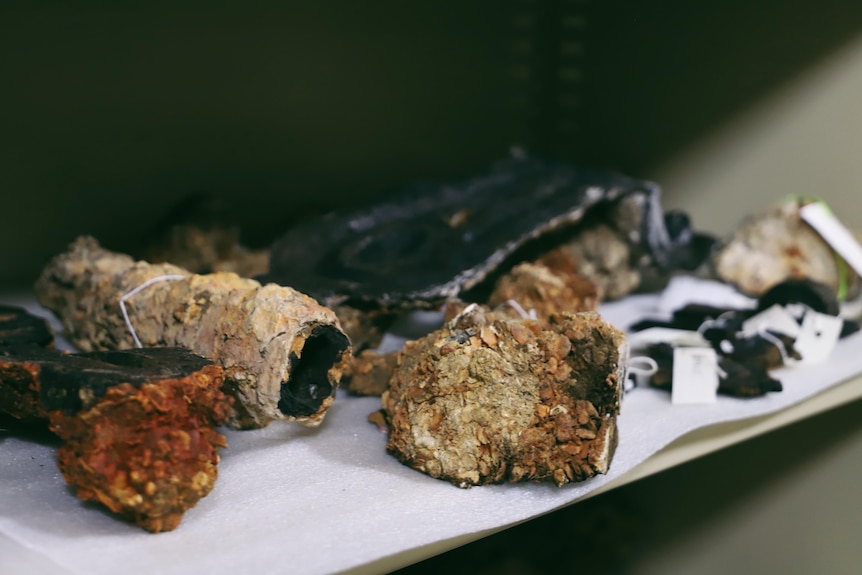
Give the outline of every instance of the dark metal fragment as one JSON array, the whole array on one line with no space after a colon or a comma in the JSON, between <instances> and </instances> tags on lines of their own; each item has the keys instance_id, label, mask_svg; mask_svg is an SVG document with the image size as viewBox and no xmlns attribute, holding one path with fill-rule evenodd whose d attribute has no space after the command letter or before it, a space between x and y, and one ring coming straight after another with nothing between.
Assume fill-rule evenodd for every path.
<instances>
[{"instance_id":1,"label":"dark metal fragment","mask_svg":"<svg viewBox=\"0 0 862 575\"><path fill-rule=\"evenodd\" d=\"M745 398L762 396L770 392L779 392L783 389L780 382L770 376L767 370L759 365L750 363L743 364L726 357L720 357L718 361L719 373L719 382L718 393L722 395ZM647 349L646 354L654 359L658 366L658 371L650 377L650 386L667 391L672 391L673 355L673 347L668 344L662 343L651 346Z\"/></svg>"},{"instance_id":2,"label":"dark metal fragment","mask_svg":"<svg viewBox=\"0 0 862 575\"><path fill-rule=\"evenodd\" d=\"M610 207L623 198L632 199L625 215L631 261L639 267L656 266L667 270L701 261L707 253L691 254L691 247L705 248L675 220L672 234L659 205L659 186L617 174L585 170L529 158L513 158L495 165L490 171L473 179L447 184L413 186L375 206L351 212L331 214L293 228L272 245L270 273L263 279L298 288L330 306L346 302L363 302L392 307L429 307L483 283L489 276L562 243L588 215Z\"/></svg>"},{"instance_id":3,"label":"dark metal fragment","mask_svg":"<svg viewBox=\"0 0 862 575\"><path fill-rule=\"evenodd\" d=\"M758 298L757 311L762 311L774 305L783 305L798 303L806 305L817 312L835 316L839 315L840 309L836 290L825 284L809 279L790 279L779 283L770 288Z\"/></svg>"},{"instance_id":4,"label":"dark metal fragment","mask_svg":"<svg viewBox=\"0 0 862 575\"><path fill-rule=\"evenodd\" d=\"M51 347L54 342L54 336L48 323L42 318L37 317L29 313L23 308L12 306L0 305L0 344L19 344L32 343L44 347Z\"/></svg>"},{"instance_id":5,"label":"dark metal fragment","mask_svg":"<svg viewBox=\"0 0 862 575\"><path fill-rule=\"evenodd\" d=\"M0 346L0 388L4 388L13 381L11 374L26 371L30 376L30 381L14 380L30 389L37 390L39 402L46 411L61 411L70 415L90 407L112 387L123 384L129 384L137 388L145 383L164 379L179 378L201 370L213 362L182 348L146 348L118 351L103 351L73 354L69 354L32 345L15 345L11 346Z\"/></svg>"}]
</instances>

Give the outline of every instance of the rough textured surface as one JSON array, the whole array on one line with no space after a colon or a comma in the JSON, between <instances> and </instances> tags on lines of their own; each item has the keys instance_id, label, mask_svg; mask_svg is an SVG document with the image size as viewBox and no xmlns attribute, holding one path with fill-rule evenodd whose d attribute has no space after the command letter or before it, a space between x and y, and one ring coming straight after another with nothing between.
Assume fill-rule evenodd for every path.
<instances>
[{"instance_id":1,"label":"rough textured surface","mask_svg":"<svg viewBox=\"0 0 862 575\"><path fill-rule=\"evenodd\" d=\"M350 340L354 354L358 354L362 350L375 348L380 344L387 329L398 316L378 308L366 309L357 308L347 305L337 305L332 308L338 318L342 328Z\"/></svg>"},{"instance_id":2,"label":"rough textured surface","mask_svg":"<svg viewBox=\"0 0 862 575\"><path fill-rule=\"evenodd\" d=\"M224 423L229 412L229 404L219 389L221 370L214 366L180 379L168 379L144 384L137 388L128 383L113 387L91 406L74 415L56 411L50 413L50 428L66 442L58 451L58 463L66 481L77 488L76 494L80 499L97 501L151 532L167 531L176 528L185 512L211 491L217 478L218 448L228 447L224 437L214 429Z\"/></svg>"},{"instance_id":3,"label":"rough textured surface","mask_svg":"<svg viewBox=\"0 0 862 575\"><path fill-rule=\"evenodd\" d=\"M58 464L67 482L75 487L78 498L99 502L151 532L172 530L178 525L184 513L210 492L217 478L218 448L227 446L225 438L214 429L225 422L230 410L231 399L221 392L224 370L206 359L179 348L157 348L75 354L43 349L32 345L0 346L0 389L13 386L40 408L40 418L49 420L51 430L65 442L58 451ZM15 416L5 405L0 405L4 411Z\"/></svg>"},{"instance_id":4,"label":"rough textured surface","mask_svg":"<svg viewBox=\"0 0 862 575\"><path fill-rule=\"evenodd\" d=\"M270 279L286 285L292 285L330 306L351 300L392 308L407 307L435 307L445 300L477 287L492 275L531 258L524 251L537 254L559 244L577 226L596 213L624 218L617 228L630 245L631 265L673 269L691 257L691 235L669 227L659 204L659 188L655 184L612 173L597 172L519 155L501 162L476 177L463 181L413 186L373 206L350 212L334 213L294 227L272 245ZM617 209L610 207L624 199L625 205Z\"/></svg>"},{"instance_id":5,"label":"rough textured surface","mask_svg":"<svg viewBox=\"0 0 862 575\"><path fill-rule=\"evenodd\" d=\"M349 392L355 395L370 395L379 396L388 388L390 379L397 365L399 351L383 354L369 350L365 350L352 358L345 374L346 387Z\"/></svg>"},{"instance_id":6,"label":"rough textured surface","mask_svg":"<svg viewBox=\"0 0 862 575\"><path fill-rule=\"evenodd\" d=\"M232 272L243 277L250 277L267 272L269 265L269 250L256 250L245 247L240 241L241 229L234 217L234 208L227 197L208 193L198 193L189 195L172 208L165 218L145 241L146 245L141 258L152 263L172 263L193 273L202 274L217 272Z\"/></svg>"},{"instance_id":7,"label":"rough textured surface","mask_svg":"<svg viewBox=\"0 0 862 575\"><path fill-rule=\"evenodd\" d=\"M546 320L552 315L567 312L595 311L599 303L599 294L597 286L589 280L578 274L575 262L559 250L555 250L534 263L525 263L517 265L508 273L498 280L488 300L488 305L494 307L505 304L509 301L516 301L524 310L533 310L539 319Z\"/></svg>"},{"instance_id":8,"label":"rough textured surface","mask_svg":"<svg viewBox=\"0 0 862 575\"><path fill-rule=\"evenodd\" d=\"M632 255L629 243L608 225L596 224L579 232L574 239L562 247L579 265L580 274L595 284L602 299L613 300L621 298L636 290L641 282L641 273L631 263Z\"/></svg>"},{"instance_id":9,"label":"rough textured surface","mask_svg":"<svg viewBox=\"0 0 862 575\"><path fill-rule=\"evenodd\" d=\"M616 423L626 359L625 336L592 312L554 316L549 324L534 321L499 319L490 320L479 306L469 306L442 329L404 346L390 388L382 396L383 409L389 424L388 450L404 463L420 471L462 487L510 481L545 480L561 485L607 472L617 440Z\"/></svg>"},{"instance_id":10,"label":"rough textured surface","mask_svg":"<svg viewBox=\"0 0 862 575\"><path fill-rule=\"evenodd\" d=\"M48 414L40 400L39 388L37 384L38 378L38 368L31 363L18 361L10 361L7 346L0 345L0 412L25 423L42 423L48 420Z\"/></svg>"},{"instance_id":11,"label":"rough textured surface","mask_svg":"<svg viewBox=\"0 0 862 575\"><path fill-rule=\"evenodd\" d=\"M52 331L45 320L32 315L22 308L10 306L0 306L0 412L26 423L47 421L47 413L39 400L38 389L33 386L33 375L26 365L12 364L5 360L2 350L14 346L24 346L53 347L54 339Z\"/></svg>"},{"instance_id":12,"label":"rough textured surface","mask_svg":"<svg viewBox=\"0 0 862 575\"><path fill-rule=\"evenodd\" d=\"M715 272L721 280L736 285L740 290L753 296L759 296L775 285L787 279L809 279L824 284L837 292L839 285L839 266L837 256L828 245L800 216L799 211L803 204L796 200L789 200L744 220L714 257ZM862 284L858 275L847 266L848 293L847 297L851 299L859 295Z\"/></svg>"},{"instance_id":13,"label":"rough textured surface","mask_svg":"<svg viewBox=\"0 0 862 575\"><path fill-rule=\"evenodd\" d=\"M312 425L318 424L333 401L336 388L350 352L349 343L333 312L297 290L272 284L261 286L258 282L229 273L195 275L173 265L135 262L131 257L105 250L92 238L82 237L75 241L67 252L50 261L35 286L40 303L59 315L70 341L83 351L133 348L135 343L121 312L120 299L149 280L175 274L183 279L157 281L126 300L130 320L143 346L182 346L220 363L226 371L226 390L236 398L229 425L239 428L261 427L274 420L290 420Z\"/></svg>"},{"instance_id":14,"label":"rough textured surface","mask_svg":"<svg viewBox=\"0 0 862 575\"><path fill-rule=\"evenodd\" d=\"M242 277L250 277L266 273L269 268L269 250L251 250L238 243L238 232L232 228L215 228L209 229L191 225L178 225L171 228L169 233L162 243L151 245L145 254L145 260L157 263L166 262L176 265L194 273L232 272Z\"/></svg>"}]
</instances>

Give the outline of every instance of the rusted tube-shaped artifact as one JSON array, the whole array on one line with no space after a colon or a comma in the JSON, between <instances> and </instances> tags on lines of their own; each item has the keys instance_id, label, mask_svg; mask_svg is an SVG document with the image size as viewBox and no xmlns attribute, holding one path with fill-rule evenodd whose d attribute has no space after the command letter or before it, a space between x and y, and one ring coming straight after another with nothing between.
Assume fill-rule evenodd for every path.
<instances>
[{"instance_id":1,"label":"rusted tube-shaped artifact","mask_svg":"<svg viewBox=\"0 0 862 575\"><path fill-rule=\"evenodd\" d=\"M171 264L152 264L103 249L94 238L81 237L46 266L35 287L40 303L59 315L70 341L82 351L120 349L142 346L182 346L219 363L226 370L225 391L236 398L228 424L236 428L259 428L275 420L297 421L309 425L318 425L334 399L335 391L350 353L349 342L333 312L292 288L260 283L229 273L197 275Z\"/></svg>"}]
</instances>

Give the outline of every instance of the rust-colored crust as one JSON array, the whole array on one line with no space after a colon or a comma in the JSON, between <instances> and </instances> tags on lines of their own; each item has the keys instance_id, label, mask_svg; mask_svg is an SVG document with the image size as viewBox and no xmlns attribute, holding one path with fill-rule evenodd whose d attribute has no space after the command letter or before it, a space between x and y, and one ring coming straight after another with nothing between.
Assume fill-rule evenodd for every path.
<instances>
[{"instance_id":1,"label":"rust-colored crust","mask_svg":"<svg viewBox=\"0 0 862 575\"><path fill-rule=\"evenodd\" d=\"M599 304L599 295L596 285L578 274L574 268L554 267L541 260L534 263L523 263L516 266L498 281L488 301L489 307L496 307L515 300L524 310L533 310L538 319L546 320L555 314L570 312L595 311ZM563 255L559 250L546 257L562 260Z\"/></svg>"},{"instance_id":2,"label":"rust-colored crust","mask_svg":"<svg viewBox=\"0 0 862 575\"><path fill-rule=\"evenodd\" d=\"M32 423L47 422L48 414L39 400L38 365L8 360L0 355L0 412L4 413L25 423Z\"/></svg>"},{"instance_id":3,"label":"rust-colored crust","mask_svg":"<svg viewBox=\"0 0 862 575\"><path fill-rule=\"evenodd\" d=\"M379 396L388 388L390 379L397 365L398 357L398 352L393 352L382 354L369 350L365 350L352 358L345 373L346 387L350 394L365 396Z\"/></svg>"},{"instance_id":4,"label":"rust-colored crust","mask_svg":"<svg viewBox=\"0 0 862 575\"><path fill-rule=\"evenodd\" d=\"M224 372L218 366L208 366L186 377L156 381L136 387L128 383L112 387L91 406L72 416L56 410L50 413L50 429L66 442L58 451L58 464L67 482L76 487L78 498L99 502L149 531L156 533L176 528L185 512L211 491L217 477L218 449L227 447L226 438L214 428L224 423L230 413L230 401L220 390Z\"/></svg>"}]
</instances>

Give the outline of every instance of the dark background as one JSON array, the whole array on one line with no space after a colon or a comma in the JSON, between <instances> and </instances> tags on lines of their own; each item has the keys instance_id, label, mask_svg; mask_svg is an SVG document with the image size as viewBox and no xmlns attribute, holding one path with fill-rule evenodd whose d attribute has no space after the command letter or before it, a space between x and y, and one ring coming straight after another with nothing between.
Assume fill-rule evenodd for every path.
<instances>
[{"instance_id":1,"label":"dark background","mask_svg":"<svg viewBox=\"0 0 862 575\"><path fill-rule=\"evenodd\" d=\"M0 285L29 285L45 262L79 234L91 233L112 249L135 252L171 207L196 192L226 196L249 244L262 245L303 215L368 201L410 181L457 178L483 169L514 145L598 167L613 167L642 178L685 145L840 47L862 27L862 4L855 0L686 2L682 0L620 1L539 0L399 2L393 0L305 2L197 2L186 0L138 2L2 1L0 9Z\"/></svg>"}]
</instances>

